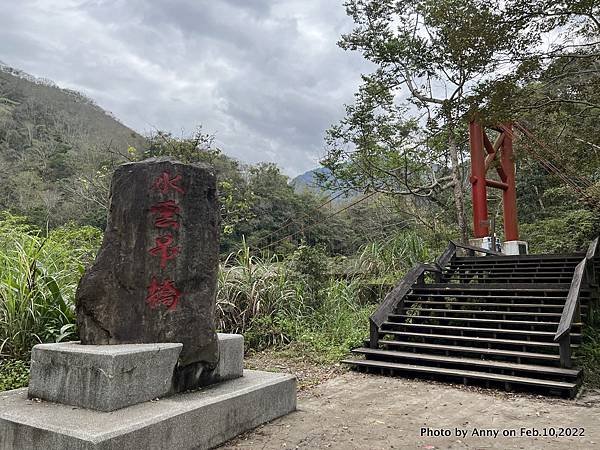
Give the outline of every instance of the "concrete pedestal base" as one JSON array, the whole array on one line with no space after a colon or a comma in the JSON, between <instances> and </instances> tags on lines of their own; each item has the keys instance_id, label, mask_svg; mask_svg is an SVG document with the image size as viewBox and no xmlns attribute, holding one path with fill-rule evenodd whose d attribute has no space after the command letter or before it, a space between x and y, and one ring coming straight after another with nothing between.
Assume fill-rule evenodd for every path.
<instances>
[{"instance_id":1,"label":"concrete pedestal base","mask_svg":"<svg viewBox=\"0 0 600 450\"><path fill-rule=\"evenodd\" d=\"M505 241L502 245L502 252L507 255L528 255L528 243L524 241Z\"/></svg>"},{"instance_id":2,"label":"concrete pedestal base","mask_svg":"<svg viewBox=\"0 0 600 450\"><path fill-rule=\"evenodd\" d=\"M101 412L53 403L27 400L27 388L0 393L0 450L47 450L58 449L62 450L189 449L201 449L214 447L243 432L295 410L296 404L296 382L293 376L288 375L246 370L243 377L216 384L194 392L178 394L153 402L147 402L110 412Z\"/></svg>"},{"instance_id":3,"label":"concrete pedestal base","mask_svg":"<svg viewBox=\"0 0 600 450\"><path fill-rule=\"evenodd\" d=\"M493 237L489 236L488 237L478 238L473 238L469 239L469 244L473 246L495 251L494 245L494 241ZM475 252L483 256L485 256L485 253L477 252Z\"/></svg>"},{"instance_id":4,"label":"concrete pedestal base","mask_svg":"<svg viewBox=\"0 0 600 450\"><path fill-rule=\"evenodd\" d=\"M173 374L182 347L181 343L99 345L82 345L76 342L36 345L32 351L29 397L101 411L111 411L165 396L176 391L173 387ZM215 369L201 375L203 384L207 385L240 377L243 373L243 336L232 334L218 334L219 361Z\"/></svg>"},{"instance_id":5,"label":"concrete pedestal base","mask_svg":"<svg viewBox=\"0 0 600 450\"><path fill-rule=\"evenodd\" d=\"M179 343L105 345L82 345L77 342L36 345L32 351L29 390L29 397L86 408L103 411L110 411L167 395L171 389L174 368L183 345Z\"/></svg>"}]
</instances>

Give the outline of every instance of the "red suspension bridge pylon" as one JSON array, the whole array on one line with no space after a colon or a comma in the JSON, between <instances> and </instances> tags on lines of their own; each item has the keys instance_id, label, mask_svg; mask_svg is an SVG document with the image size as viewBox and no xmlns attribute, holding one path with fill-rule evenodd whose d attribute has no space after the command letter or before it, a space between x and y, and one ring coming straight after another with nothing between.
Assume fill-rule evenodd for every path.
<instances>
[{"instance_id":1,"label":"red suspension bridge pylon","mask_svg":"<svg viewBox=\"0 0 600 450\"><path fill-rule=\"evenodd\" d=\"M499 133L495 141L491 142L483 126L478 121L471 121L469 127L471 162L471 175L470 180L472 187L473 217L473 230L475 238L485 238L490 236L490 223L488 215L488 206L487 187L497 188L502 190L505 241L519 241L517 212L515 173L515 165L513 151L513 141L512 124L508 123L491 128ZM501 181L494 180L487 177L487 173L493 165ZM499 163L495 162L499 159Z\"/></svg>"}]
</instances>

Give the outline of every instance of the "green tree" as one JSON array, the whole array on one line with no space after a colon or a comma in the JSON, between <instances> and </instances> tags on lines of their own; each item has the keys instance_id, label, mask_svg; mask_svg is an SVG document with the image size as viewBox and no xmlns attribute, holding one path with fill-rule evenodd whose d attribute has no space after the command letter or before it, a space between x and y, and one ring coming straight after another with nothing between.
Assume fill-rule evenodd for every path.
<instances>
[{"instance_id":1,"label":"green tree","mask_svg":"<svg viewBox=\"0 0 600 450\"><path fill-rule=\"evenodd\" d=\"M495 1L461 0L436 1L432 0L352 0L345 3L346 9L356 26L352 32L343 36L339 44L343 49L359 51L378 67L374 73L365 77L354 106L348 106L346 118L329 132L329 151L324 163L335 173L347 178L348 171L361 174L355 178L360 189L366 187L390 193L430 196L439 188L452 187L457 221L462 240L467 240L467 222L465 217L464 180L461 167L464 149L460 144L464 129L463 120L469 109L468 96L475 85L498 70L502 61L522 54L530 42L528 36L521 33L522 21L506 21L500 3ZM436 171L426 168L433 164L439 167Z\"/></svg>"},{"instance_id":2,"label":"green tree","mask_svg":"<svg viewBox=\"0 0 600 450\"><path fill-rule=\"evenodd\" d=\"M253 196L244 177L245 167L238 161L223 154L220 149L214 146L214 136L205 133L200 128L190 137L175 138L171 133L159 131L149 138L150 145L146 150L140 151L134 148L129 148L129 158L135 160L141 160L152 157L170 156L184 163L204 163L209 164L214 168L217 179L221 209L222 227L221 250L227 253L233 250L239 244L241 237L239 227L251 218L252 214L251 207Z\"/></svg>"}]
</instances>

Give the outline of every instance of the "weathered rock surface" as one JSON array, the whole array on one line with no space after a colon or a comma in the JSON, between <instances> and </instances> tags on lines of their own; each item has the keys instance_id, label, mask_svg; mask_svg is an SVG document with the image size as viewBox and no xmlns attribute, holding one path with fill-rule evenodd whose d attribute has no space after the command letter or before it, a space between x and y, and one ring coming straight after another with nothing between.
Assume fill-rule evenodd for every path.
<instances>
[{"instance_id":1,"label":"weathered rock surface","mask_svg":"<svg viewBox=\"0 0 600 450\"><path fill-rule=\"evenodd\" d=\"M101 248L94 264L81 279L76 293L77 317L82 344L111 344L177 342L184 343L176 373L174 390L179 391L197 387L204 371L214 368L218 361L217 339L214 320L218 263L219 217L215 177L210 168L206 166L184 164L170 159L154 158L142 162L125 164L118 167L113 177L107 228Z\"/></svg>"}]
</instances>

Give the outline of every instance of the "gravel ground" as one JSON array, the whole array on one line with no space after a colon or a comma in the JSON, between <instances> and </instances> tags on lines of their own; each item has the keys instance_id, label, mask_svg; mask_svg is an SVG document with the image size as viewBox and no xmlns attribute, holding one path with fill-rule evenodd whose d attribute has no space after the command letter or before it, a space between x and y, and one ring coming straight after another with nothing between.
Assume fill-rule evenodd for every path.
<instances>
[{"instance_id":1,"label":"gravel ground","mask_svg":"<svg viewBox=\"0 0 600 450\"><path fill-rule=\"evenodd\" d=\"M292 350L285 353L267 350L268 351L255 352L245 356L244 365L246 369L261 370L275 372L289 373L295 375L298 381L298 397L302 398L310 394L312 388L328 380L348 371L347 367L340 364L318 364L313 361L310 356L304 354L301 350L296 352Z\"/></svg>"},{"instance_id":2,"label":"gravel ground","mask_svg":"<svg viewBox=\"0 0 600 450\"><path fill-rule=\"evenodd\" d=\"M272 355L266 358L250 359L248 364L256 368L269 364L279 371L300 372L302 389L299 396L298 411L258 428L227 443L222 449L413 449L560 449L585 449L600 448L600 392L584 392L574 401L523 394L514 394L498 391L425 381L370 375L346 371L338 366L315 367L282 361ZM582 436L553 436L560 433L570 434L574 431ZM513 432L516 436L502 436Z\"/></svg>"}]
</instances>

